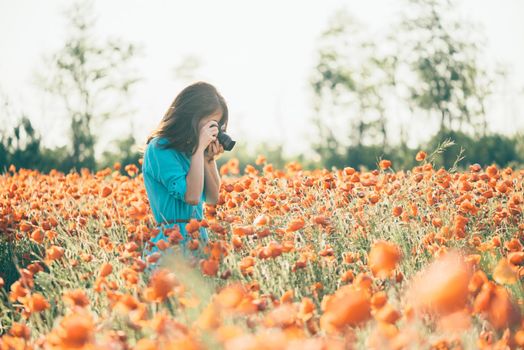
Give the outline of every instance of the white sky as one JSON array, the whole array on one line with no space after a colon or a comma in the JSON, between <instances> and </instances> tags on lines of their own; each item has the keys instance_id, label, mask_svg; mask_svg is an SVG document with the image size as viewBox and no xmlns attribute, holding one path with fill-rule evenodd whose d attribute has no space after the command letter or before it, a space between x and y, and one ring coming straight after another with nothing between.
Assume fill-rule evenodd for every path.
<instances>
[{"instance_id":1,"label":"white sky","mask_svg":"<svg viewBox=\"0 0 524 350\"><path fill-rule=\"evenodd\" d=\"M174 97L187 83L175 80L174 68L188 55L198 56L202 63L197 79L213 83L225 97L230 110L230 134L237 140L248 144L265 139L284 142L288 154L306 150L314 131L307 125L312 113L311 95L308 80L315 64L316 41L334 11L343 6L374 31L380 31L400 10L400 0L374 0L360 1L324 0L320 1L276 0L253 1L239 0L146 1L130 0L107 0L94 3L99 19L97 30L101 37L118 36L145 47L145 56L137 60L140 75L146 79L136 88L132 103L139 111L133 118L135 136L141 141L155 127ZM26 112L44 135L47 146L60 146L67 142L67 125L53 112L48 98L31 84L34 69L43 69L41 55L52 53L62 46L66 35L66 21L60 13L69 0L0 0L0 91L6 93L17 109ZM487 56L508 66L511 72L509 84L491 101L489 118L491 130L509 133L524 128L524 20L524 0L464 0L459 12L484 25L490 47ZM424 123L411 120L413 144L435 132ZM129 131L129 119L110 125L115 131L103 133L102 143Z\"/></svg>"}]
</instances>

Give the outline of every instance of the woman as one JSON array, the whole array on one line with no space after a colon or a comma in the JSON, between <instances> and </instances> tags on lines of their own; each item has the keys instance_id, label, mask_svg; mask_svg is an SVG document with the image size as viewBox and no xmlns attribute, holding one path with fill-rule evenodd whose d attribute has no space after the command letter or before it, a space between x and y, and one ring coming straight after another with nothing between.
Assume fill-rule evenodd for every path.
<instances>
[{"instance_id":1,"label":"woman","mask_svg":"<svg viewBox=\"0 0 524 350\"><path fill-rule=\"evenodd\" d=\"M203 203L216 204L219 194L220 178L215 159L224 149L217 139L219 128L226 132L228 117L228 109L225 101L213 85L203 82L196 82L182 90L176 97L157 127L148 137L143 155L142 171L147 194L156 223L160 225L160 233L150 241L156 243L162 239L167 240L164 230L178 224L183 239L180 243L186 253L186 244L192 238L186 231L186 225L190 218L203 219ZM200 231L201 244L207 243L208 237L206 229L202 227ZM159 250L154 245L151 250L147 249L146 255Z\"/></svg>"}]
</instances>

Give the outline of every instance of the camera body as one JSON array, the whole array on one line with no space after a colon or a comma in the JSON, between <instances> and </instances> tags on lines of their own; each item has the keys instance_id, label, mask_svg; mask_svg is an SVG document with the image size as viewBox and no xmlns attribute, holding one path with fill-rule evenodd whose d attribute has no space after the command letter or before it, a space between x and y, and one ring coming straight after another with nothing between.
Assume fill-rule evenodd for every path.
<instances>
[{"instance_id":1,"label":"camera body","mask_svg":"<svg viewBox=\"0 0 524 350\"><path fill-rule=\"evenodd\" d=\"M217 136L217 138L220 144L223 146L224 150L229 151L231 151L233 148L236 142L237 141L232 140L232 139L229 135L224 132L219 128L219 132Z\"/></svg>"}]
</instances>

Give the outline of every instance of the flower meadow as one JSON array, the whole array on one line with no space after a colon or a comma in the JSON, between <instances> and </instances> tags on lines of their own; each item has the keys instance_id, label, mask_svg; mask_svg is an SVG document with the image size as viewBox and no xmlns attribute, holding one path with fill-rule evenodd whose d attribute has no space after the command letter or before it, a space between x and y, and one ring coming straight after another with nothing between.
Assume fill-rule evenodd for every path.
<instances>
[{"instance_id":1,"label":"flower meadow","mask_svg":"<svg viewBox=\"0 0 524 350\"><path fill-rule=\"evenodd\" d=\"M147 256L142 253L159 231L153 220L139 167L119 164L93 173L86 169L66 174L55 171L45 174L12 166L0 178L0 230L2 234L0 284L0 349L445 349L516 349L524 346L523 290L524 264L524 170L474 165L462 170L435 169L427 153L420 151L416 157L419 164L412 169L397 171L389 160L381 160L375 170L357 170L352 168L304 170L298 162L288 163L284 169L275 169L261 154L255 163L240 170L238 160L232 158L220 168L222 179L219 203L205 206L204 220L191 220L186 227L191 237L183 250L181 233L175 228L164 230L169 239L156 244L160 251ZM205 246L198 236L200 226L208 228L210 242Z\"/></svg>"}]
</instances>

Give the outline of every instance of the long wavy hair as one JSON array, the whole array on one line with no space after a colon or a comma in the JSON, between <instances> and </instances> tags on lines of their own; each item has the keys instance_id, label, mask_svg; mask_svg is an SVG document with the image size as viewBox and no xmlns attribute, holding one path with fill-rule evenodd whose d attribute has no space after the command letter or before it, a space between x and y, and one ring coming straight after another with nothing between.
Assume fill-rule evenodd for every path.
<instances>
[{"instance_id":1,"label":"long wavy hair","mask_svg":"<svg viewBox=\"0 0 524 350\"><path fill-rule=\"evenodd\" d=\"M195 153L199 140L199 132L198 127L200 120L219 111L222 111L222 117L218 127L226 131L228 119L228 108L225 100L213 85L202 81L198 81L186 87L177 95L169 108L164 115L157 128L152 131L147 138L146 144L139 150L143 155L146 147L153 138L158 137L163 137L169 141L164 144L159 144L159 147L175 149L185 153L189 156Z\"/></svg>"}]
</instances>

